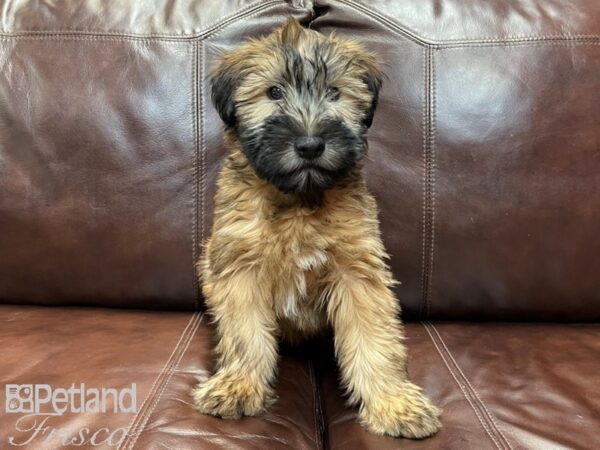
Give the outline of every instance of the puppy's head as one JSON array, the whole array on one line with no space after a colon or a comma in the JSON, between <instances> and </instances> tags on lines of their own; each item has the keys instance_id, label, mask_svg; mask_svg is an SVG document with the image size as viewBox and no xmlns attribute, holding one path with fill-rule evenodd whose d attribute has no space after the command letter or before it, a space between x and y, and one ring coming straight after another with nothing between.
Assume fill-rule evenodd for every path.
<instances>
[{"instance_id":1,"label":"puppy's head","mask_svg":"<svg viewBox=\"0 0 600 450\"><path fill-rule=\"evenodd\" d=\"M365 134L372 122L381 83L381 76L376 57L354 41L336 36L325 36L315 31L302 28L298 22L292 19L265 39L251 41L220 58L212 75L212 95L213 101L225 125L235 133L246 156L257 174L284 192L306 192L329 188L344 177L362 157L365 150Z\"/></svg>"}]
</instances>

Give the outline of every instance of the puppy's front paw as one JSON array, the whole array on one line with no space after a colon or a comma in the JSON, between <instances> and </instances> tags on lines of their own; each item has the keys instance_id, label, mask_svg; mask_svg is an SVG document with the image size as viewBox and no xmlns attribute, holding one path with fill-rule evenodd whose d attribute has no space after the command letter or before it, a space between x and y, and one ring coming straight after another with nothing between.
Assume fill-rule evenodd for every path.
<instances>
[{"instance_id":1,"label":"puppy's front paw","mask_svg":"<svg viewBox=\"0 0 600 450\"><path fill-rule=\"evenodd\" d=\"M271 404L271 394L269 390L262 389L242 377L237 377L219 374L217 373L203 384L199 384L192 390L192 394L195 408L202 413L220 417L224 419L238 419L244 416L254 416L264 412L265 408Z\"/></svg>"},{"instance_id":2,"label":"puppy's front paw","mask_svg":"<svg viewBox=\"0 0 600 450\"><path fill-rule=\"evenodd\" d=\"M439 417L441 412L428 398L424 396L419 387L408 382L403 384L398 394L379 401L362 405L359 414L359 421L370 430L376 434L417 439L426 438L436 433L441 427Z\"/></svg>"}]
</instances>

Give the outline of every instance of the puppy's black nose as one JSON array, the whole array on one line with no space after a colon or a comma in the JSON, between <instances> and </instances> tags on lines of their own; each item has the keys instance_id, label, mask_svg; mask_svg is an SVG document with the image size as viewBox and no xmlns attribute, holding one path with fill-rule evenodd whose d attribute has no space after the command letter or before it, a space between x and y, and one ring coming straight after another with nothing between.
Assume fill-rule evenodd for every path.
<instances>
[{"instance_id":1,"label":"puppy's black nose","mask_svg":"<svg viewBox=\"0 0 600 450\"><path fill-rule=\"evenodd\" d=\"M316 158L322 154L325 147L325 143L323 139L319 137L313 136L304 136L296 139L295 144L295 150L300 157L307 159L312 159Z\"/></svg>"}]
</instances>

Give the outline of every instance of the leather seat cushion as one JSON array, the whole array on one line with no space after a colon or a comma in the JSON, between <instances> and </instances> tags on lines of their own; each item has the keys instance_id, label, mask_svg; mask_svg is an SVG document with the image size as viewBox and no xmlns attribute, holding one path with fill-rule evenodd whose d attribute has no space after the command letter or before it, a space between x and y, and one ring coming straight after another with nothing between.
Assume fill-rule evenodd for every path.
<instances>
[{"instance_id":1,"label":"leather seat cushion","mask_svg":"<svg viewBox=\"0 0 600 450\"><path fill-rule=\"evenodd\" d=\"M336 376L332 370L324 370L320 381L323 400L324 421L327 425L328 442L331 449L462 449L585 449L600 448L600 364L600 325L587 325L471 323L434 323L410 323L406 327L409 352L409 371L413 380L421 385L443 410L443 428L435 437L421 441L398 440L370 435L355 422L355 411L345 406L337 388Z\"/></svg>"},{"instance_id":2,"label":"leather seat cushion","mask_svg":"<svg viewBox=\"0 0 600 450\"><path fill-rule=\"evenodd\" d=\"M212 369L211 353L213 333L207 319L198 313L149 312L105 309L9 306L1 306L0 311L0 340L3 356L0 362L0 385L4 392L6 384L48 384L56 388L85 383L86 388L125 388L136 382L137 414L109 413L104 414L78 413L49 417L45 425L75 437L81 428L88 427L91 434L105 427L112 431L125 427L129 428L129 435L119 448L179 448L226 449L249 448L249 443L258 448L279 448L312 449L320 435L315 428L315 388L313 367L307 359L292 351L281 359L278 389L279 401L261 418L246 418L240 421L226 421L201 415L192 408L189 391L197 383L206 379ZM0 418L0 447L4 448L11 436L18 443L25 443L34 431L18 432L15 427L17 420L25 415L17 413L4 414L4 406ZM56 433L46 441L47 434L37 436L21 449L60 448L62 438ZM33 422L21 422L20 429L28 429ZM107 437L107 432L99 431L99 442ZM118 431L114 436L115 440L122 435ZM103 444L97 448L110 448Z\"/></svg>"},{"instance_id":3,"label":"leather seat cushion","mask_svg":"<svg viewBox=\"0 0 600 450\"><path fill-rule=\"evenodd\" d=\"M410 323L406 325L410 375L443 409L443 429L436 437L419 442L374 436L361 428L355 420L355 410L346 406L339 388L330 342L317 342L300 349L284 349L280 364L276 404L262 417L225 421L195 413L188 393L195 383L206 379L212 369L213 332L207 318L198 313L146 312L125 310L4 306L0 308L0 341L3 351L0 372L0 384L50 384L53 388L85 383L87 387L126 387L137 383L137 414L68 414L50 417L46 425L72 435L87 426L90 430L129 428L129 435L119 448L181 448L226 449L269 448L320 449L472 448L476 449L557 448L600 448L600 437L596 431L600 426L600 325L427 323ZM10 436L21 443L32 434L14 429L21 414L0 415L0 435L4 444ZM57 444L38 435L26 449L53 448ZM312 359L305 351L311 347Z\"/></svg>"}]
</instances>

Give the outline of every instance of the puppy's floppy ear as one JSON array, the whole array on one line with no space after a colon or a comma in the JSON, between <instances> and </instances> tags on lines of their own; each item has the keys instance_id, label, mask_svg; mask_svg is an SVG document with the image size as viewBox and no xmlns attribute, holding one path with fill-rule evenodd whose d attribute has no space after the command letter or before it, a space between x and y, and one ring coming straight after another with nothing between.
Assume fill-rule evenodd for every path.
<instances>
[{"instance_id":1,"label":"puppy's floppy ear","mask_svg":"<svg viewBox=\"0 0 600 450\"><path fill-rule=\"evenodd\" d=\"M376 109L378 104L379 94L380 90L382 86L382 77L381 73L377 67L374 67L373 70L370 70L364 75L363 80L367 86L372 95L372 100L370 106L365 113L363 121L364 124L367 128L371 127Z\"/></svg>"},{"instance_id":2,"label":"puppy's floppy ear","mask_svg":"<svg viewBox=\"0 0 600 450\"><path fill-rule=\"evenodd\" d=\"M242 63L243 59L239 51L224 54L219 60L210 77L211 95L213 103L225 125L231 128L235 127L236 122L235 99L235 92L242 77Z\"/></svg>"},{"instance_id":3,"label":"puppy's floppy ear","mask_svg":"<svg viewBox=\"0 0 600 450\"><path fill-rule=\"evenodd\" d=\"M358 72L358 75L366 85L371 95L371 101L369 107L366 109L363 121L365 127L369 128L372 124L379 97L379 93L382 86L383 79L383 75L380 69L379 59L378 55L365 49L362 45L352 40L349 45L352 50L351 56L354 62L354 66Z\"/></svg>"},{"instance_id":4,"label":"puppy's floppy ear","mask_svg":"<svg viewBox=\"0 0 600 450\"><path fill-rule=\"evenodd\" d=\"M338 47L342 49L343 53L350 61L348 65L355 77L365 83L371 96L369 104L365 111L363 119L363 124L368 129L372 124L379 97L379 93L382 86L383 75L380 69L379 58L377 54L366 49L362 44L357 41L338 36L332 33L330 38Z\"/></svg>"}]
</instances>

